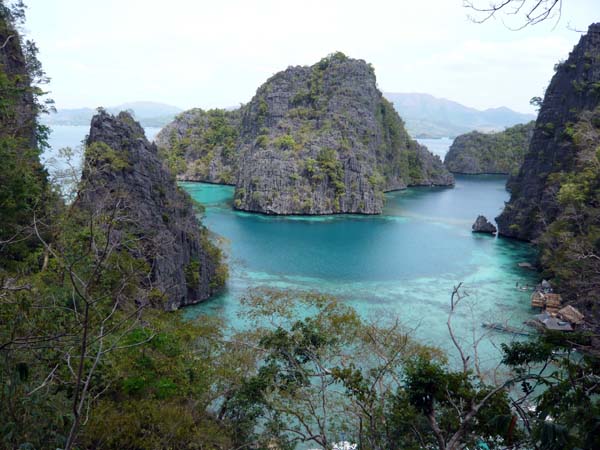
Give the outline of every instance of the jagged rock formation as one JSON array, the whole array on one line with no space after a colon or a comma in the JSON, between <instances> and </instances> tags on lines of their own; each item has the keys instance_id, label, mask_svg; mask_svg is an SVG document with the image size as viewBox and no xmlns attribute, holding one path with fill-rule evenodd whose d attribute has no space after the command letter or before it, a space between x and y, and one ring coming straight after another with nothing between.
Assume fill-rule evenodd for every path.
<instances>
[{"instance_id":1,"label":"jagged rock formation","mask_svg":"<svg viewBox=\"0 0 600 450\"><path fill-rule=\"evenodd\" d=\"M488 220L485 216L479 215L476 220L472 226L472 231L478 233L483 233L494 234L497 232L497 228L490 222Z\"/></svg>"},{"instance_id":2,"label":"jagged rock formation","mask_svg":"<svg viewBox=\"0 0 600 450\"><path fill-rule=\"evenodd\" d=\"M557 174L577 171L585 156L581 153L581 149L573 140L574 124L578 122L583 111L592 111L600 102L600 23L590 25L588 34L582 37L565 62L559 64L548 88L537 120L530 146L518 175L507 184L512 193L511 198L501 215L496 219L500 234L524 240L533 240L539 237L561 212L562 208L557 197L560 187Z\"/></svg>"},{"instance_id":3,"label":"jagged rock formation","mask_svg":"<svg viewBox=\"0 0 600 450\"><path fill-rule=\"evenodd\" d=\"M116 232L132 234L140 240L140 245L130 250L136 258L144 260L151 269L149 284L162 295L165 309L170 310L205 300L221 287L225 279L224 267L220 261L220 252L208 239L207 230L199 225L194 212L192 201L187 194L178 188L172 175L159 158L156 146L146 140L143 128L126 112L113 116L101 110L92 120L86 150L81 188L76 201L77 207L102 213L112 211L117 205L127 219L118 222Z\"/></svg>"},{"instance_id":4,"label":"jagged rock formation","mask_svg":"<svg viewBox=\"0 0 600 450\"><path fill-rule=\"evenodd\" d=\"M25 139L29 145L35 146L35 131L37 112L33 98L30 78L27 68L26 60L21 47L20 37L5 18L0 16L0 45L5 45L0 52L0 90L3 100L0 104L0 110L2 117L0 124L0 135L10 134Z\"/></svg>"},{"instance_id":5,"label":"jagged rock formation","mask_svg":"<svg viewBox=\"0 0 600 450\"><path fill-rule=\"evenodd\" d=\"M497 219L501 235L534 241L538 244L541 266L546 276L553 277L553 282L564 299L577 304L596 325L600 324L597 300L600 296L600 248L599 244L600 216L600 22L590 26L587 34L583 36L566 61L558 65L543 102L530 147L518 176L509 182L512 193L510 201Z\"/></svg>"},{"instance_id":6,"label":"jagged rock formation","mask_svg":"<svg viewBox=\"0 0 600 450\"><path fill-rule=\"evenodd\" d=\"M170 161L178 155L190 161L204 160L199 164L192 162L179 174L182 178L222 183L222 172L235 173L236 190L234 204L237 209L272 214L381 213L383 206L383 192L413 186L452 185L454 180L439 158L410 138L399 116L377 88L373 68L363 61L351 59L338 52L310 67L291 67L275 75L259 88L251 101L234 113L221 113L228 127L234 128L239 117L237 144L234 154L225 161L221 148L231 149L220 140L211 151L204 145L188 147L180 143L189 136L206 134L208 129L202 120L190 119L212 113L190 113L187 120L182 116L160 134L157 141ZM202 123L191 130L187 124L192 120Z\"/></svg>"},{"instance_id":7,"label":"jagged rock formation","mask_svg":"<svg viewBox=\"0 0 600 450\"><path fill-rule=\"evenodd\" d=\"M516 174L520 168L533 133L535 122L532 121L526 124L521 124L508 128L504 131L495 133L483 133L475 131L458 136L453 142L444 160L445 167L453 173L472 174Z\"/></svg>"}]
</instances>

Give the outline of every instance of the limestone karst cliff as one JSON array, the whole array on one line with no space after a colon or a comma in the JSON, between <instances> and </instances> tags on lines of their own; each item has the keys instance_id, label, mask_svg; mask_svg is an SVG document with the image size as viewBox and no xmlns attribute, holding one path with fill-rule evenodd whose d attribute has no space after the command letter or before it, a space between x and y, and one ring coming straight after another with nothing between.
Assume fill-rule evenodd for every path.
<instances>
[{"instance_id":1,"label":"limestone karst cliff","mask_svg":"<svg viewBox=\"0 0 600 450\"><path fill-rule=\"evenodd\" d=\"M516 174L520 168L532 137L535 121L524 124L515 125L501 132L491 133L485 133L474 131L456 137L444 159L444 163L447 169L453 173L472 174Z\"/></svg>"},{"instance_id":2,"label":"limestone karst cliff","mask_svg":"<svg viewBox=\"0 0 600 450\"><path fill-rule=\"evenodd\" d=\"M33 90L25 56L21 44L21 38L18 33L6 19L0 16L0 42L3 46L0 52L0 87L3 100L0 104L0 110L2 117L0 124L0 131L2 135L10 133L21 138L26 138L29 145L35 145L35 131L37 111L34 102Z\"/></svg>"},{"instance_id":3,"label":"limestone karst cliff","mask_svg":"<svg viewBox=\"0 0 600 450\"><path fill-rule=\"evenodd\" d=\"M297 66L278 73L264 83L250 102L234 112L191 112L183 114L159 134L157 141L169 161L187 162L179 171L181 178L204 181L236 184L234 205L237 209L273 214L381 213L383 206L383 192L412 186L453 185L454 179L439 159L409 136L400 117L378 89L373 68L362 60L351 59L337 52L312 66ZM208 137L216 137L216 144L208 143Z\"/></svg>"},{"instance_id":4,"label":"limestone karst cliff","mask_svg":"<svg viewBox=\"0 0 600 450\"><path fill-rule=\"evenodd\" d=\"M126 112L113 116L101 110L92 120L86 150L81 187L76 203L77 207L94 211L99 214L111 212L117 208L125 219L115 222L116 233L122 234L127 233L136 237L136 246L129 250L138 258L146 262L151 269L148 282L163 298L163 307L168 310L199 302L208 298L223 285L226 273L221 261L220 251L208 239L208 231L198 223L190 197L176 186L175 179L159 157L156 146L145 138L143 128Z\"/></svg>"},{"instance_id":5,"label":"limestone karst cliff","mask_svg":"<svg viewBox=\"0 0 600 450\"><path fill-rule=\"evenodd\" d=\"M510 200L497 220L500 234L526 240L533 240L539 237L557 217L563 209L558 200L558 193L561 188L560 173L578 173L589 161L585 148L573 139L574 126L586 111L591 111L600 104L600 22L590 26L587 34L583 36L565 61L557 64L555 73L546 92L530 145L522 166L517 176L509 182L508 186L512 193Z\"/></svg>"},{"instance_id":6,"label":"limestone karst cliff","mask_svg":"<svg viewBox=\"0 0 600 450\"><path fill-rule=\"evenodd\" d=\"M596 299L600 296L600 242L599 237L600 221L600 22L590 26L587 34L582 37L566 61L559 64L545 96L529 150L519 173L508 185L512 193L510 200L497 220L500 234L525 240L532 240L538 244L541 266L546 276L551 277L565 299L574 302L586 311L588 319L600 323Z\"/></svg>"}]
</instances>

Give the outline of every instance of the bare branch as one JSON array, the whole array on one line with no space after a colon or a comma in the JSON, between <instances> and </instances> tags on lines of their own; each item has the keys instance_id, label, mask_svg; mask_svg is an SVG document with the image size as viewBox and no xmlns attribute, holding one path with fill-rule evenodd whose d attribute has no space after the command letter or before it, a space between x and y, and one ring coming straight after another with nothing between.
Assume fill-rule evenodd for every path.
<instances>
[{"instance_id":1,"label":"bare branch","mask_svg":"<svg viewBox=\"0 0 600 450\"><path fill-rule=\"evenodd\" d=\"M481 7L479 1L467 0L463 0L463 6L476 14L468 16L473 22L481 24L502 14L506 16L517 17L521 17L521 24L514 28L507 25L503 22L507 28L514 30L520 30L528 26L532 26L556 17L555 27L560 20L562 13L562 0L503 0L493 2Z\"/></svg>"},{"instance_id":2,"label":"bare branch","mask_svg":"<svg viewBox=\"0 0 600 450\"><path fill-rule=\"evenodd\" d=\"M463 372L466 373L468 372L468 365L469 357L465 355L465 353L462 347L459 343L453 331L451 323L452 317L454 313L455 309L458 304L467 294L461 294L460 289L462 285L462 281L456 286L454 288L451 297L451 309L449 315L448 314L447 326L451 339L454 345L458 351L462 362L463 368Z\"/></svg>"},{"instance_id":3,"label":"bare branch","mask_svg":"<svg viewBox=\"0 0 600 450\"><path fill-rule=\"evenodd\" d=\"M0 50L3 50L7 45L12 38L17 37L14 35L9 35L6 39L2 46L0 46Z\"/></svg>"}]
</instances>

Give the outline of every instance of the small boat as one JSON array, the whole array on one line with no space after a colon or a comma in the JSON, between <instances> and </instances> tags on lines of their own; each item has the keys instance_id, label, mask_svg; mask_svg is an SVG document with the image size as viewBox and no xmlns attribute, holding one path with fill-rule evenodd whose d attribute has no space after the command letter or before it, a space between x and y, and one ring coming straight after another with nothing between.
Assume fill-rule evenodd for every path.
<instances>
[{"instance_id":1,"label":"small boat","mask_svg":"<svg viewBox=\"0 0 600 450\"><path fill-rule=\"evenodd\" d=\"M482 325L484 328L488 328L507 333L524 336L530 336L531 334L524 330L513 327L497 322L483 322Z\"/></svg>"}]
</instances>

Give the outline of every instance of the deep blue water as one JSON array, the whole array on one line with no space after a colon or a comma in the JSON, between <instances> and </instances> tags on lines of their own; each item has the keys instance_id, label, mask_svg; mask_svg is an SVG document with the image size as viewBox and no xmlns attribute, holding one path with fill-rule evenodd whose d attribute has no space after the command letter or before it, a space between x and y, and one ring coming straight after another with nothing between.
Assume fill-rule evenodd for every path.
<instances>
[{"instance_id":1,"label":"deep blue water","mask_svg":"<svg viewBox=\"0 0 600 450\"><path fill-rule=\"evenodd\" d=\"M382 216L364 216L276 217L237 212L231 208L233 187L198 183L182 183L183 188L207 207L203 223L218 237L228 259L230 278L224 293L202 304L186 308L185 313L189 318L205 313L222 315L230 325L244 327L239 300L251 289L262 287L317 291L333 295L356 308L362 316L379 320L399 318L407 327L415 328L415 336L428 343L450 348L446 324L452 287L462 281L469 295L453 319L458 331L468 344L473 329L479 336L482 321L505 321L518 327L531 313L527 294L516 289L515 283L534 283L536 274L518 268L517 262L533 260L533 248L523 243L471 233L471 225L479 213L491 219L499 213L508 197L503 176L458 176L455 188L416 188L386 194L386 206ZM51 137L52 153L62 146L76 146L88 132L87 127L56 127ZM497 344L512 337L493 333L482 342L481 352L491 365L498 360ZM443 158L451 141L447 140L419 140ZM148 138L153 138L159 129L147 129Z\"/></svg>"},{"instance_id":2,"label":"deep blue water","mask_svg":"<svg viewBox=\"0 0 600 450\"><path fill-rule=\"evenodd\" d=\"M491 218L498 214L508 195L504 188L505 178L497 176L458 177L455 189L417 188L387 194L384 214L380 216L273 217L233 211L231 207L233 188L200 183L181 183L184 188L207 208L203 221L210 230L220 236L228 257L230 277L225 293L203 304L188 308L185 313L191 317L202 313L221 314L231 324L243 326L239 301L250 288L265 287L298 290L313 290L333 295L351 305L367 318L398 318L410 328L417 328L415 334L426 342L448 348L446 323L452 287L462 281L469 295L454 320L460 335L468 340L473 329L480 335L482 321L503 321L518 326L530 315L528 295L514 288L516 283L534 283L533 274L518 267L517 262L531 260L533 256L531 246L519 242L470 233L471 224L480 212ZM503 335L495 335L482 344L482 354L496 361L498 353L492 345L510 338Z\"/></svg>"}]
</instances>

